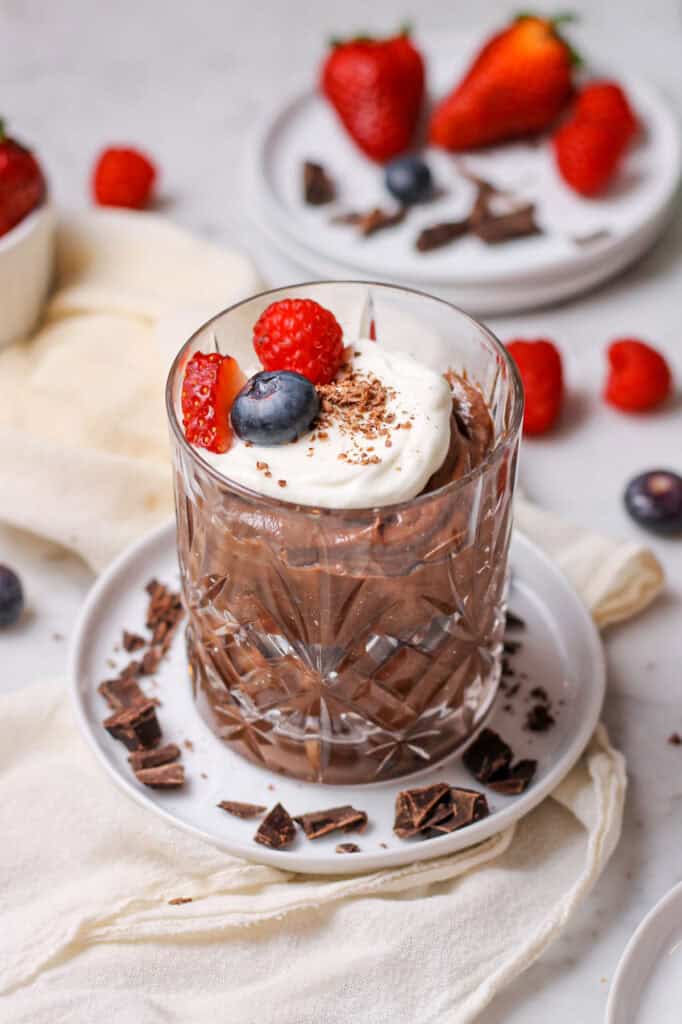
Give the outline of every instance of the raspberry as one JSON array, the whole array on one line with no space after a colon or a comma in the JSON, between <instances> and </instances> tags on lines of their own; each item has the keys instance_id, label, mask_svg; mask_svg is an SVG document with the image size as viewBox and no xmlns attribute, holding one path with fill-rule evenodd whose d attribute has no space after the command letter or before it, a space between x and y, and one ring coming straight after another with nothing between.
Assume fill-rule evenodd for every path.
<instances>
[{"instance_id":1,"label":"raspberry","mask_svg":"<svg viewBox=\"0 0 682 1024\"><path fill-rule=\"evenodd\" d=\"M207 354L196 352L187 365L183 381L181 402L185 435L189 443L216 453L224 453L231 446L232 432L230 421L230 410L234 400L246 381L235 359L218 353Z\"/></svg>"},{"instance_id":2,"label":"raspberry","mask_svg":"<svg viewBox=\"0 0 682 1024\"><path fill-rule=\"evenodd\" d=\"M256 352L265 370L288 370L297 372L308 378L314 384L327 384L333 380L343 360L342 329L331 312L310 299L285 299L270 305L261 315L253 328L253 343Z\"/></svg>"},{"instance_id":3,"label":"raspberry","mask_svg":"<svg viewBox=\"0 0 682 1024\"><path fill-rule=\"evenodd\" d=\"M604 392L604 398L610 404L624 411L631 412L643 412L653 409L667 398L672 388L672 375L664 358L657 350L637 339L626 338L614 341L609 347L607 355L610 368Z\"/></svg>"},{"instance_id":4,"label":"raspberry","mask_svg":"<svg viewBox=\"0 0 682 1024\"><path fill-rule=\"evenodd\" d=\"M507 347L518 368L523 383L525 395L525 404L523 430L525 434L532 435L543 434L553 426L559 416L563 395L563 377L561 357L559 352L552 342L546 339L530 340L516 339L508 343Z\"/></svg>"},{"instance_id":5,"label":"raspberry","mask_svg":"<svg viewBox=\"0 0 682 1024\"><path fill-rule=\"evenodd\" d=\"M587 85L580 93L575 107L574 116L578 118L584 118L609 125L612 130L615 125L629 141L636 132L638 127L638 121L625 93L617 83L609 81L597 81Z\"/></svg>"},{"instance_id":6,"label":"raspberry","mask_svg":"<svg viewBox=\"0 0 682 1024\"><path fill-rule=\"evenodd\" d=\"M140 209L145 207L149 202L156 178L156 168L145 155L131 148L109 148L102 152L94 168L92 185L94 198L99 205Z\"/></svg>"}]
</instances>

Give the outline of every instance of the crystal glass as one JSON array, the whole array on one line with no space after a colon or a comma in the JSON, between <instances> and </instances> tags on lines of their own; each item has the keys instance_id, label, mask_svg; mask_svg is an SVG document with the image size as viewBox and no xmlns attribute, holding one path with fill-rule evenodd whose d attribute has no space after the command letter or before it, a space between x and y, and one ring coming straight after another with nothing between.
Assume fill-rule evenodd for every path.
<instances>
[{"instance_id":1,"label":"crystal glass","mask_svg":"<svg viewBox=\"0 0 682 1024\"><path fill-rule=\"evenodd\" d=\"M178 552L188 617L187 646L194 696L199 709L216 734L235 751L264 767L302 779L333 783L363 783L405 775L429 766L460 748L484 720L499 685L512 498L523 403L520 382L508 354L486 328L446 302L399 287L361 282L322 282L263 293L226 310L204 325L181 349L168 378L167 403L174 454ZM179 410L183 370L195 350L233 354L244 368L255 365L250 328L269 302L296 296L313 298L334 312L348 340L368 333L370 316L375 320L378 344L406 351L439 371L453 370L477 385L486 399L494 428L494 444L482 464L439 489L390 507L344 510L306 507L261 495L219 475L184 438Z\"/></svg>"}]
</instances>

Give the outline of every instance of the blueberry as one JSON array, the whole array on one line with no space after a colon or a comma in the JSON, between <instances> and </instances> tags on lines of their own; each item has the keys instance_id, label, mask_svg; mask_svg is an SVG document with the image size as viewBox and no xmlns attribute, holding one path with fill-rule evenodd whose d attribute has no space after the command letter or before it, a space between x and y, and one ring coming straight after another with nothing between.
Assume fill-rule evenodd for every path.
<instances>
[{"instance_id":1,"label":"blueberry","mask_svg":"<svg viewBox=\"0 0 682 1024\"><path fill-rule=\"evenodd\" d=\"M240 439L264 446L282 445L295 440L309 429L319 411L319 396L313 384L301 374L290 371L263 371L254 375L240 392L233 404L231 414L233 428Z\"/></svg>"},{"instance_id":2,"label":"blueberry","mask_svg":"<svg viewBox=\"0 0 682 1024\"><path fill-rule=\"evenodd\" d=\"M682 531L682 477L675 473L667 470L657 469L637 476L628 483L624 496L625 506L632 518L642 526L659 533L670 534Z\"/></svg>"},{"instance_id":3,"label":"blueberry","mask_svg":"<svg viewBox=\"0 0 682 1024\"><path fill-rule=\"evenodd\" d=\"M422 201L431 195L433 188L433 183L430 168L423 160L415 156L404 156L393 160L385 167L385 183L389 192L403 204L410 204Z\"/></svg>"},{"instance_id":4,"label":"blueberry","mask_svg":"<svg viewBox=\"0 0 682 1024\"><path fill-rule=\"evenodd\" d=\"M23 609L24 601L22 585L16 573L7 566L0 565L0 627L13 625L19 618Z\"/></svg>"}]
</instances>

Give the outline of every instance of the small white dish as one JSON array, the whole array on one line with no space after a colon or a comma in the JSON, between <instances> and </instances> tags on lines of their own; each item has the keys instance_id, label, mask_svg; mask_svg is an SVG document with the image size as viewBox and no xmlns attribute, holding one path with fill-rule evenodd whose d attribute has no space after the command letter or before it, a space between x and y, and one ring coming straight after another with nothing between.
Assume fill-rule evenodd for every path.
<instances>
[{"instance_id":1,"label":"small white dish","mask_svg":"<svg viewBox=\"0 0 682 1024\"><path fill-rule=\"evenodd\" d=\"M619 963L610 991L606 1013L606 1024L678 1024L682 1018L682 883L679 883L662 898L643 920L632 936Z\"/></svg>"},{"instance_id":2,"label":"small white dish","mask_svg":"<svg viewBox=\"0 0 682 1024\"><path fill-rule=\"evenodd\" d=\"M0 239L0 294L2 301L0 312L0 348L27 335L38 321L49 290L53 275L56 216L51 202L47 199Z\"/></svg>"},{"instance_id":3,"label":"small white dish","mask_svg":"<svg viewBox=\"0 0 682 1024\"><path fill-rule=\"evenodd\" d=\"M119 654L116 668L111 663L123 629L138 630L144 619L147 597L143 588L152 576L177 587L178 575L174 523L169 523L143 538L102 574L89 595L75 632L70 655L71 694L81 732L114 782L127 794L162 818L239 857L292 871L319 874L355 874L434 858L474 845L503 830L528 813L558 785L581 755L597 724L604 695L605 673L601 642L591 618L561 572L523 534L514 536L511 553L512 576L511 607L526 621L522 649L514 655L516 672L528 674L514 703L515 713L504 710L508 699L500 691L486 722L509 742L517 757L538 759L536 779L524 794L509 799L475 783L457 755L413 777L362 786L317 785L290 779L247 762L220 742L199 717L193 702L184 645L179 635L150 685L143 679L145 691L161 700L159 715L165 740L181 745L188 780L182 790L161 792L140 785L127 764L127 751L102 728L102 720L109 712L96 687L123 667L130 656ZM433 839L402 841L392 833L395 796L402 789L442 781L487 792L491 815L461 831ZM280 800L292 815L348 803L367 812L370 824L362 835L330 835L312 842L299 834L289 850L273 851L252 842L257 823L232 817L216 807L220 800L237 800L270 806ZM529 691L536 684L548 691L556 718L555 727L544 733L531 733L523 728ZM355 841L362 851L351 855L335 854L335 845L342 840Z\"/></svg>"},{"instance_id":4,"label":"small white dish","mask_svg":"<svg viewBox=\"0 0 682 1024\"><path fill-rule=\"evenodd\" d=\"M480 314L511 312L563 299L588 289L623 269L651 246L669 218L682 167L679 132L674 115L656 91L643 81L620 76L644 127L607 195L589 200L576 195L562 181L554 166L550 140L545 138L537 145L517 143L457 156L430 147L425 153L443 195L431 202L413 207L402 224L368 238L359 237L355 229L330 223L334 213L378 205L388 209L395 205L383 186L383 169L365 158L350 141L327 102L312 87L276 108L256 130L247 159L245 184L250 209L283 251L291 244L293 258L313 274L328 273L333 265L342 276L364 277L423 287ZM422 227L445 220L462 218L470 209L474 187L456 171L456 163L534 203L543 234L491 247L471 235L428 254L416 252L413 242ZM481 38L450 36L417 40L426 57L430 90L433 96L443 96L466 66ZM302 164L307 159L320 161L337 181L340 194L336 203L318 207L305 206L301 196ZM607 233L593 244L578 244L576 240L601 232Z\"/></svg>"}]
</instances>

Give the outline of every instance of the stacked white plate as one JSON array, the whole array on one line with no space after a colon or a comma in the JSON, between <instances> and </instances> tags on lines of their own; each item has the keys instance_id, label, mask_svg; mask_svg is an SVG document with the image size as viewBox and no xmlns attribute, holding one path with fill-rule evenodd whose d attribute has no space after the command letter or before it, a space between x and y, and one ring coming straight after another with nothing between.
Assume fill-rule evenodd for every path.
<instances>
[{"instance_id":1,"label":"stacked white plate","mask_svg":"<svg viewBox=\"0 0 682 1024\"><path fill-rule=\"evenodd\" d=\"M271 112L255 133L248 150L244 185L247 210L274 250L310 278L356 278L389 281L440 294L477 315L519 311L574 296L622 270L651 246L668 221L680 177L681 153L678 125L666 102L647 83L619 75L643 127L609 191L600 199L582 199L564 184L555 167L550 142L509 144L458 157L432 148L424 152L441 195L431 201L411 208L404 222L364 239L354 227L331 223L335 214L379 206L388 211L396 206L383 185L383 169L365 158L349 139L326 100L317 91L311 67L311 87ZM523 200L533 202L542 234L491 246L471 235L429 253L419 253L413 244L422 227L468 215L475 187L462 173L462 168ZM444 40L416 40L427 61L429 89L435 97L450 90L482 41L458 36ZM306 159L321 163L337 183L337 201L321 207L306 206L302 196L302 167Z\"/></svg>"}]
</instances>

